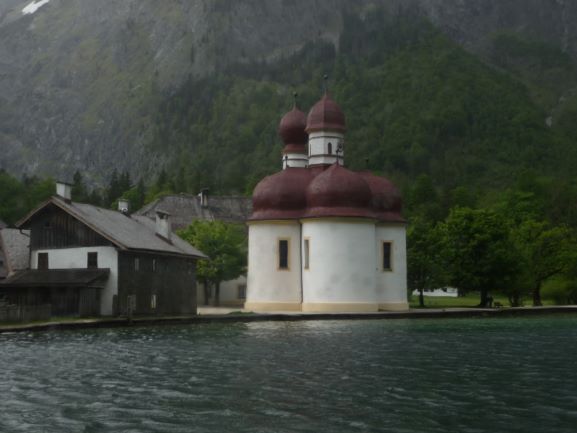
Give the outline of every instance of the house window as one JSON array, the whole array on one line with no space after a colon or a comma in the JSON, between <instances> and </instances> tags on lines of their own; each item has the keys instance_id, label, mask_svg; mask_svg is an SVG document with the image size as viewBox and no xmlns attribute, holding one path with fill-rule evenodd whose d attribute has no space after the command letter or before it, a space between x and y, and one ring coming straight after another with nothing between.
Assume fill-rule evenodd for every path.
<instances>
[{"instance_id":1,"label":"house window","mask_svg":"<svg viewBox=\"0 0 577 433\"><path fill-rule=\"evenodd\" d=\"M382 245L382 270L385 271L391 271L392 269L392 255L391 257L392 249L392 243L390 242L383 242Z\"/></svg>"},{"instance_id":2,"label":"house window","mask_svg":"<svg viewBox=\"0 0 577 433\"><path fill-rule=\"evenodd\" d=\"M48 253L38 253L38 269L41 270L45 270L49 269L49 266Z\"/></svg>"},{"instance_id":3,"label":"house window","mask_svg":"<svg viewBox=\"0 0 577 433\"><path fill-rule=\"evenodd\" d=\"M280 239L278 242L278 268L282 270L289 270L289 239Z\"/></svg>"},{"instance_id":4,"label":"house window","mask_svg":"<svg viewBox=\"0 0 577 433\"><path fill-rule=\"evenodd\" d=\"M134 269L135 271L139 271L140 267L140 261L138 257L134 258Z\"/></svg>"},{"instance_id":5,"label":"house window","mask_svg":"<svg viewBox=\"0 0 577 433\"><path fill-rule=\"evenodd\" d=\"M246 285L242 284L243 285L238 285L238 294L237 298L240 300L245 300L246 298Z\"/></svg>"},{"instance_id":6,"label":"house window","mask_svg":"<svg viewBox=\"0 0 577 433\"><path fill-rule=\"evenodd\" d=\"M88 252L87 255L87 268L98 268L98 253L96 252Z\"/></svg>"},{"instance_id":7,"label":"house window","mask_svg":"<svg viewBox=\"0 0 577 433\"><path fill-rule=\"evenodd\" d=\"M154 310L157 308L157 296L156 294L152 294L151 297L151 309Z\"/></svg>"},{"instance_id":8,"label":"house window","mask_svg":"<svg viewBox=\"0 0 577 433\"><path fill-rule=\"evenodd\" d=\"M308 238L306 239L304 239L304 252L303 250L304 269L309 269L309 258L310 242Z\"/></svg>"}]
</instances>

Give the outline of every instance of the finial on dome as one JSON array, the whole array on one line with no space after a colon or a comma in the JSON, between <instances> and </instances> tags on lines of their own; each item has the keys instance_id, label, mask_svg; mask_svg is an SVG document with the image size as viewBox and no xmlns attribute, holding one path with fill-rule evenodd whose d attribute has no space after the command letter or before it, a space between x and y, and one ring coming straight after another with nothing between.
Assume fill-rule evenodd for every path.
<instances>
[{"instance_id":1,"label":"finial on dome","mask_svg":"<svg viewBox=\"0 0 577 433\"><path fill-rule=\"evenodd\" d=\"M343 152L343 148L342 143L339 143L337 146L336 153L337 159L336 157L336 162L337 166L340 165L340 157L341 157Z\"/></svg>"},{"instance_id":2,"label":"finial on dome","mask_svg":"<svg viewBox=\"0 0 577 433\"><path fill-rule=\"evenodd\" d=\"M329 77L328 74L326 74L323 76L324 84L324 93L325 95L328 94L328 81Z\"/></svg>"},{"instance_id":3,"label":"finial on dome","mask_svg":"<svg viewBox=\"0 0 577 433\"><path fill-rule=\"evenodd\" d=\"M298 92L295 91L293 94L293 109L295 108L299 108L297 106L298 95Z\"/></svg>"}]
</instances>

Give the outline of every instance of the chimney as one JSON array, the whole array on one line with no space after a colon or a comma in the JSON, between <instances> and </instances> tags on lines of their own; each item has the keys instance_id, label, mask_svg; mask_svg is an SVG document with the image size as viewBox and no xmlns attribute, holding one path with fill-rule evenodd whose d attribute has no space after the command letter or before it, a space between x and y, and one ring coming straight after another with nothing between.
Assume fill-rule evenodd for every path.
<instances>
[{"instance_id":1,"label":"chimney","mask_svg":"<svg viewBox=\"0 0 577 433\"><path fill-rule=\"evenodd\" d=\"M208 197L209 189L204 187L198 195L200 203L200 206L203 208L207 208L208 206Z\"/></svg>"},{"instance_id":2,"label":"chimney","mask_svg":"<svg viewBox=\"0 0 577 433\"><path fill-rule=\"evenodd\" d=\"M57 181L56 184L56 194L62 198L67 202L71 202L71 191L72 185L69 184L65 182Z\"/></svg>"},{"instance_id":3,"label":"chimney","mask_svg":"<svg viewBox=\"0 0 577 433\"><path fill-rule=\"evenodd\" d=\"M129 213L130 208L130 204L128 200L124 199L119 199L118 202L118 211L126 215L130 214Z\"/></svg>"},{"instance_id":4,"label":"chimney","mask_svg":"<svg viewBox=\"0 0 577 433\"><path fill-rule=\"evenodd\" d=\"M171 243L171 238L172 230L171 225L170 214L160 210L156 210L156 234Z\"/></svg>"}]
</instances>

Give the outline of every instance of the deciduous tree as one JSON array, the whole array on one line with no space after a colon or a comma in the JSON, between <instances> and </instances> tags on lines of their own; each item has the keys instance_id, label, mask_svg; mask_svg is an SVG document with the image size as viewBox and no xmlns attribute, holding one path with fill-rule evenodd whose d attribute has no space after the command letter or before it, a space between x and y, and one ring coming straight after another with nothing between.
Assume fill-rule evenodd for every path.
<instances>
[{"instance_id":1,"label":"deciduous tree","mask_svg":"<svg viewBox=\"0 0 577 433\"><path fill-rule=\"evenodd\" d=\"M219 305L220 297L220 286L221 282L236 278L245 272L247 255L246 234L243 227L235 224L230 224L219 221L206 221L196 220L188 227L179 232L180 236L209 256L209 259L200 261L197 270L198 278L205 282L205 291L209 283L215 287L215 305ZM205 296L205 302L209 298Z\"/></svg>"},{"instance_id":2,"label":"deciduous tree","mask_svg":"<svg viewBox=\"0 0 577 433\"><path fill-rule=\"evenodd\" d=\"M509 286L519 274L518 260L509 238L509 230L506 220L495 212L488 210L475 210L467 208L457 208L452 210L447 218L440 226L440 231L444 245L443 250L449 276L449 283L463 291L480 291L480 307L488 306L489 291L503 289Z\"/></svg>"}]
</instances>

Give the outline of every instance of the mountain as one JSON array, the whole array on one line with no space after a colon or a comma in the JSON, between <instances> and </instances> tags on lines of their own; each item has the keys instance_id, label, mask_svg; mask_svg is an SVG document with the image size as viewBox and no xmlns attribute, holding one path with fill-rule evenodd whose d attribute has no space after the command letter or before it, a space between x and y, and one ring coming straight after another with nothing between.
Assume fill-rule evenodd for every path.
<instances>
[{"instance_id":1,"label":"mountain","mask_svg":"<svg viewBox=\"0 0 577 433\"><path fill-rule=\"evenodd\" d=\"M185 2L178 0L49 0L35 1L3 0L0 4L0 167L14 173L65 177L80 169L91 184L103 184L114 169L131 172L133 178L154 176L164 168L172 175L176 189L191 190L208 185L216 191L248 190L261 175L277 168L279 147L274 133L279 118L290 106L292 89L298 89L305 109L319 96L322 74L331 72L331 89L349 116L350 161L353 166L368 164L371 168L392 173L400 180L427 173L451 187L461 182L499 184L511 164L516 168L543 167L544 173L563 163L562 172L568 171L575 158L568 143L577 136L572 122L577 111L575 63L577 56L577 3L567 0L316 0L201 0Z\"/></svg>"}]
</instances>

